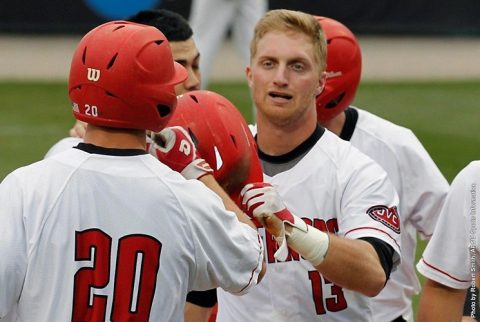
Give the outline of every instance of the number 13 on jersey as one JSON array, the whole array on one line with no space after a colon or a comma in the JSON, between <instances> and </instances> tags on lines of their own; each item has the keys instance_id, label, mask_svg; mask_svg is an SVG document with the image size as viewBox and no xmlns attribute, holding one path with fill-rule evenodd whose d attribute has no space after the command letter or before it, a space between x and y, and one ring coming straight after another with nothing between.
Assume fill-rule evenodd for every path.
<instances>
[{"instance_id":1,"label":"number 13 on jersey","mask_svg":"<svg viewBox=\"0 0 480 322\"><path fill-rule=\"evenodd\" d=\"M311 282L312 288L312 294L315 305L316 312L319 316L327 313L327 311L332 312L337 312L343 310L347 308L347 304L342 288L332 283L319 274L319 272L315 270L315 271L308 271L309 278ZM330 295L324 294L323 289L324 284L326 287L330 286Z\"/></svg>"}]
</instances>

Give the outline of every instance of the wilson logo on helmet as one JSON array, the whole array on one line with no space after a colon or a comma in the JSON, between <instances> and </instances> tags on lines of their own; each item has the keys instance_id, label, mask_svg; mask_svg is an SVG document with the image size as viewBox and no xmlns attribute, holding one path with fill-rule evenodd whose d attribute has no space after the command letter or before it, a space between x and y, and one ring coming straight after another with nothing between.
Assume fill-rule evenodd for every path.
<instances>
[{"instance_id":1,"label":"wilson logo on helmet","mask_svg":"<svg viewBox=\"0 0 480 322\"><path fill-rule=\"evenodd\" d=\"M88 68L87 71L87 79L94 82L98 81L100 77L100 70L91 68Z\"/></svg>"}]
</instances>

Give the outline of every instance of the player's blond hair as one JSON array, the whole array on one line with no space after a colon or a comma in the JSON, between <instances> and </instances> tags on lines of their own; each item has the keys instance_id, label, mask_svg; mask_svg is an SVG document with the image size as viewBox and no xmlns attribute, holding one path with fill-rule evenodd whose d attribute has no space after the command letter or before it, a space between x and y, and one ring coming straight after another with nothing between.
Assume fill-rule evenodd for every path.
<instances>
[{"instance_id":1,"label":"player's blond hair","mask_svg":"<svg viewBox=\"0 0 480 322\"><path fill-rule=\"evenodd\" d=\"M302 33L311 39L314 51L313 53L315 62L319 65L320 72L325 71L326 65L326 58L327 46L324 33L320 25L314 16L303 12L283 9L269 10L258 22L255 28L253 37L250 44L250 57L252 58L256 55L258 42L262 39L265 34L272 31L288 32L290 31Z\"/></svg>"}]
</instances>

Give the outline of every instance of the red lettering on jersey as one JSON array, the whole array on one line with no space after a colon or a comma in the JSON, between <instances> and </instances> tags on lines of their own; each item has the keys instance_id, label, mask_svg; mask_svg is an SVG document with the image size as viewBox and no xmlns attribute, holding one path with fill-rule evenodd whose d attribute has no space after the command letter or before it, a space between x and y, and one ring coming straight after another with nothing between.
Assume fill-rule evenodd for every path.
<instances>
[{"instance_id":1,"label":"red lettering on jersey","mask_svg":"<svg viewBox=\"0 0 480 322\"><path fill-rule=\"evenodd\" d=\"M99 229L91 229L75 233L75 261L91 261L94 267L84 267L79 269L74 276L74 289L72 319L73 322L82 321L105 321L106 316L107 296L92 294L91 289L93 288L100 289L105 288L108 284L110 276L110 263L112 238Z\"/></svg>"},{"instance_id":2,"label":"red lettering on jersey","mask_svg":"<svg viewBox=\"0 0 480 322\"><path fill-rule=\"evenodd\" d=\"M275 252L278 250L278 246L276 241L273 236L269 233L267 232L265 233L266 237L266 243L267 259L268 263L273 263L277 262L277 261L274 256ZM300 257L299 254L290 248L288 248L289 252L288 256L285 261L286 262L294 260L294 261L298 261Z\"/></svg>"},{"instance_id":3,"label":"red lettering on jersey","mask_svg":"<svg viewBox=\"0 0 480 322\"><path fill-rule=\"evenodd\" d=\"M272 235L266 231L265 230L266 247L267 255L267 259L268 263L272 263L276 262L274 255L278 248L277 242L276 241Z\"/></svg>"},{"instance_id":4,"label":"red lettering on jersey","mask_svg":"<svg viewBox=\"0 0 480 322\"><path fill-rule=\"evenodd\" d=\"M320 230L323 232L327 232L329 233L336 234L338 231L338 223L336 218L331 218L326 221L326 222L322 219L314 219L313 224L310 224L311 225ZM304 219L307 223L308 225L309 223L308 222Z\"/></svg>"},{"instance_id":5,"label":"red lettering on jersey","mask_svg":"<svg viewBox=\"0 0 480 322\"><path fill-rule=\"evenodd\" d=\"M301 218L306 224L314 227L324 232L328 232L334 234L338 233L338 223L336 218L332 218L326 221L322 219L314 218L316 219L306 218ZM267 259L268 263L273 263L277 262L274 256L275 252L279 249L277 243L272 235L265 230L266 241L266 245ZM289 249L289 254L285 262L292 261L299 261L301 256L297 252L290 248Z\"/></svg>"},{"instance_id":6,"label":"red lettering on jersey","mask_svg":"<svg viewBox=\"0 0 480 322\"><path fill-rule=\"evenodd\" d=\"M382 205L378 205L371 207L367 210L367 214L373 219L381 223L389 228L393 231L398 234L400 233L400 220L398 215L397 206L390 207L390 208Z\"/></svg>"},{"instance_id":7,"label":"red lettering on jersey","mask_svg":"<svg viewBox=\"0 0 480 322\"><path fill-rule=\"evenodd\" d=\"M288 255L287 261L298 261L300 260L300 256L297 252L290 248L289 249L289 257Z\"/></svg>"},{"instance_id":8,"label":"red lettering on jersey","mask_svg":"<svg viewBox=\"0 0 480 322\"><path fill-rule=\"evenodd\" d=\"M112 321L149 321L150 314L156 287L157 276L160 264L160 257L162 245L159 241L152 237L147 235L128 235L119 239L114 291L111 318ZM135 293L134 282L136 278L138 281L138 289Z\"/></svg>"},{"instance_id":9,"label":"red lettering on jersey","mask_svg":"<svg viewBox=\"0 0 480 322\"><path fill-rule=\"evenodd\" d=\"M332 234L337 234L337 233L339 230L338 226L338 222L336 218L332 218L327 221L327 231Z\"/></svg>"},{"instance_id":10,"label":"red lettering on jersey","mask_svg":"<svg viewBox=\"0 0 480 322\"><path fill-rule=\"evenodd\" d=\"M313 220L309 218L302 218L303 221L308 225L313 226Z\"/></svg>"},{"instance_id":11,"label":"red lettering on jersey","mask_svg":"<svg viewBox=\"0 0 480 322\"><path fill-rule=\"evenodd\" d=\"M323 232L328 232L326 222L322 219L315 219L314 218L313 223L308 223L305 217L304 221L308 224L309 224ZM310 220L309 220L310 222L312 221Z\"/></svg>"},{"instance_id":12,"label":"red lettering on jersey","mask_svg":"<svg viewBox=\"0 0 480 322\"><path fill-rule=\"evenodd\" d=\"M334 284L328 280L317 271L309 271L308 275L311 282L312 292L312 298L314 302L317 315L322 315L327 313L327 311L332 312L337 312L346 309L348 306L346 299L344 295L343 290L340 286ZM326 293L331 295L324 295L323 288L330 288Z\"/></svg>"}]
</instances>

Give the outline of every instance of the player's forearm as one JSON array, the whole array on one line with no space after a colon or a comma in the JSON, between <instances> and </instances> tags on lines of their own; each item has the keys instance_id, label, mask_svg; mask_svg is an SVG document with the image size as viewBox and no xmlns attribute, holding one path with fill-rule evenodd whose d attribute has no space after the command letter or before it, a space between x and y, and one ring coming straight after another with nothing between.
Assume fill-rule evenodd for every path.
<instances>
[{"instance_id":1,"label":"player's forearm","mask_svg":"<svg viewBox=\"0 0 480 322\"><path fill-rule=\"evenodd\" d=\"M211 174L207 174L198 179L204 184L211 190L217 194L222 200L226 209L231 211L235 213L239 221L250 226L251 227L256 230L257 229L250 218L242 211L222 188Z\"/></svg>"},{"instance_id":2,"label":"player's forearm","mask_svg":"<svg viewBox=\"0 0 480 322\"><path fill-rule=\"evenodd\" d=\"M331 234L329 249L323 262L316 266L316 269L332 282L345 288L359 292L367 296L376 296L384 287L386 280L386 276L376 252L372 245L365 241L361 240L352 240L339 237Z\"/></svg>"},{"instance_id":3,"label":"player's forearm","mask_svg":"<svg viewBox=\"0 0 480 322\"><path fill-rule=\"evenodd\" d=\"M187 302L185 303L184 316L184 321L187 322L206 322L208 321L212 311L212 307L204 307Z\"/></svg>"},{"instance_id":4,"label":"player's forearm","mask_svg":"<svg viewBox=\"0 0 480 322\"><path fill-rule=\"evenodd\" d=\"M239 221L251 227L252 229L257 230L257 228L252 221L235 203L217 182L213 175L208 174L203 176L198 179L200 181L219 196L222 200L226 209L231 211L235 213ZM257 284L258 282L259 284L266 272L266 263L264 258L262 265L262 268L258 278Z\"/></svg>"},{"instance_id":5,"label":"player's forearm","mask_svg":"<svg viewBox=\"0 0 480 322\"><path fill-rule=\"evenodd\" d=\"M427 279L423 288L420 303L418 317L418 322L449 321L460 321L461 319L466 290L453 289L431 280Z\"/></svg>"}]
</instances>

